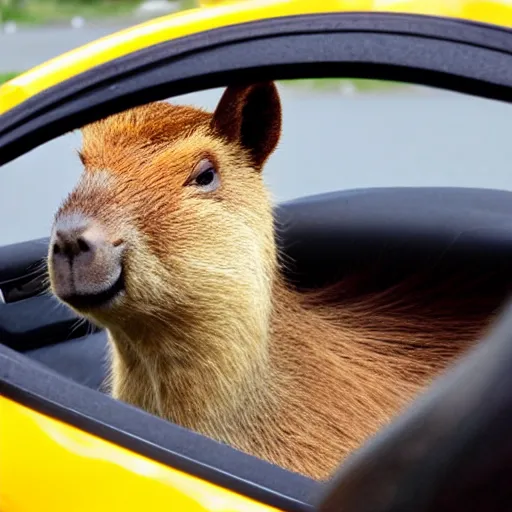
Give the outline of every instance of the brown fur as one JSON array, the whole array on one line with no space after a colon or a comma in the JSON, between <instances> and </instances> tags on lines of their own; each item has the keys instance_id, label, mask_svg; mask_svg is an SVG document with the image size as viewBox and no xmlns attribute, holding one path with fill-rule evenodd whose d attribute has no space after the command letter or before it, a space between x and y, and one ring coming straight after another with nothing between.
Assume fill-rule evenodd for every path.
<instances>
[{"instance_id":1,"label":"brown fur","mask_svg":"<svg viewBox=\"0 0 512 512\"><path fill-rule=\"evenodd\" d=\"M294 471L324 479L346 455L393 417L432 377L478 336L491 312L492 304L470 312L467 306L476 296L454 303L444 289L426 291L403 284L379 292L351 293L343 282L322 290L300 293L285 282L278 263L271 204L259 172L278 141L281 125L279 99L272 83L246 87L229 87L214 114L160 102L136 108L85 127L81 157L86 169L81 181L59 211L78 210L99 220L112 237L124 239L129 247L124 260L126 294L106 310L79 312L108 329L113 351L112 383L114 397ZM207 155L220 171L221 188L205 195L183 185L198 161Z\"/></svg>"}]
</instances>

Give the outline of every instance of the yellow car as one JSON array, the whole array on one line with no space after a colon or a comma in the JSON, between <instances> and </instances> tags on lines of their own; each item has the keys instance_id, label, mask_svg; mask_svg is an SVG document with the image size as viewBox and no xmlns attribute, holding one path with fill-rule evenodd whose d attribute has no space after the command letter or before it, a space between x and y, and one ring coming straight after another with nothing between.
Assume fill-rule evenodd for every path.
<instances>
[{"instance_id":1,"label":"yellow car","mask_svg":"<svg viewBox=\"0 0 512 512\"><path fill-rule=\"evenodd\" d=\"M511 476L512 364L511 314L506 313L487 340L438 382L391 426L383 430L341 466L331 482L322 483L294 474L121 403L103 393L105 333L87 325L76 328L76 316L65 310L57 310L44 291L44 275L38 263L45 258L47 239L0 248L0 512L150 510L238 512L339 510L346 512L458 511L512 510ZM427 85L512 103L512 2L501 0L243 0L237 1L204 1L200 7L151 21L99 40L32 69L0 87L0 166L84 124L137 105L240 81L327 77L363 77ZM348 232L329 223L330 214L351 212L352 232L360 235L346 261L357 261L393 240L401 247L396 265L405 267L426 251L437 255L453 242L453 231L469 234L442 261L448 267L468 264L482 283L482 292L498 303L506 301L512 268L512 192L453 189L441 191L395 189L386 193L333 194L318 200L306 199L285 204L279 211L294 221L283 233L285 247L298 263L303 280L310 282L336 269L315 263L318 254L311 254L312 228L318 253L336 250ZM383 223L382 212L392 212Z\"/></svg>"}]
</instances>

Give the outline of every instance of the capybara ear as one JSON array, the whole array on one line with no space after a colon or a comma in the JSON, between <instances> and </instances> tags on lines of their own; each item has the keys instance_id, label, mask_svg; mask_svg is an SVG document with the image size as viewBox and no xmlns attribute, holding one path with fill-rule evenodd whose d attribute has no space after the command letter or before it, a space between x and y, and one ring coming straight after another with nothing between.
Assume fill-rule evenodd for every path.
<instances>
[{"instance_id":1,"label":"capybara ear","mask_svg":"<svg viewBox=\"0 0 512 512\"><path fill-rule=\"evenodd\" d=\"M276 147L280 137L281 129L281 107L279 95L276 86L272 81L258 84L230 86L225 90L213 115L212 126L215 132L230 142L235 143L248 151L256 168L260 169Z\"/></svg>"}]
</instances>

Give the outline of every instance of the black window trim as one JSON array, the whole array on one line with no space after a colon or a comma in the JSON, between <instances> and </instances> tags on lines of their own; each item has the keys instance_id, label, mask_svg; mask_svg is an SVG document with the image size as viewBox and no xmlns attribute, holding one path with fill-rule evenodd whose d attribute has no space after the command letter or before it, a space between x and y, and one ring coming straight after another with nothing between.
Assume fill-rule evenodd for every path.
<instances>
[{"instance_id":1,"label":"black window trim","mask_svg":"<svg viewBox=\"0 0 512 512\"><path fill-rule=\"evenodd\" d=\"M418 15L382 13L326 13L290 16L256 21L219 28L161 43L113 60L79 74L36 95L2 115L0 127L0 166L46 142L97 119L140 104L206 89L223 86L230 82L269 79L311 78L325 76L355 77L402 81L437 87L509 102L512 83L512 46L511 29L456 19Z\"/></svg>"}]
</instances>

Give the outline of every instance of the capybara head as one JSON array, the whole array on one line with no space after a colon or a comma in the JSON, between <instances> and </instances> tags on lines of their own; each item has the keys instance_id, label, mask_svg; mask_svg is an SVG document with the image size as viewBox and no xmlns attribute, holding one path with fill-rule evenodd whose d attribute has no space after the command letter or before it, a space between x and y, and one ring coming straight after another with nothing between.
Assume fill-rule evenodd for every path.
<instances>
[{"instance_id":1,"label":"capybara head","mask_svg":"<svg viewBox=\"0 0 512 512\"><path fill-rule=\"evenodd\" d=\"M232 319L249 314L264 321L269 313L269 298L276 261L271 203L261 175L264 164L277 145L281 129L281 108L277 90L273 82L247 86L231 86L226 89L213 113L190 107L157 102L132 109L83 127L83 145L79 155L85 169L79 181L55 215L49 252L49 271L52 291L62 301L84 316L104 327L125 329L144 318L149 329L153 322L185 321L222 322L226 312Z\"/></svg>"}]
</instances>

